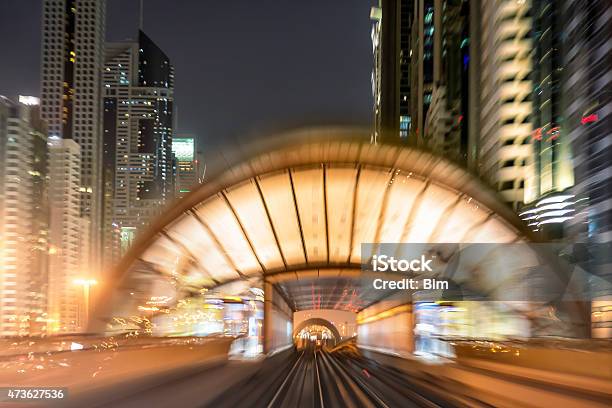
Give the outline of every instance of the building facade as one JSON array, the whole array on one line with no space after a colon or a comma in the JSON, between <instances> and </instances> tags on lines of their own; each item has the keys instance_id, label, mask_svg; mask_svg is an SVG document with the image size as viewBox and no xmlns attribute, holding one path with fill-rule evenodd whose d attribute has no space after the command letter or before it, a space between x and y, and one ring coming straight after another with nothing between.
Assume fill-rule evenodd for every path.
<instances>
[{"instance_id":1,"label":"building facade","mask_svg":"<svg viewBox=\"0 0 612 408\"><path fill-rule=\"evenodd\" d=\"M30 258L32 263L30 281L33 288L30 293L32 300L30 315L30 335L36 335L46 333L47 325L47 305L49 260L48 256L49 244L49 199L48 195L49 181L49 151L47 143L48 133L45 122L41 119L39 99L30 97L20 97L20 103L28 105L29 121L32 132L32 170L30 174L32 182L32 194L33 212L31 218L32 226L31 249Z\"/></svg>"},{"instance_id":2,"label":"building facade","mask_svg":"<svg viewBox=\"0 0 612 408\"><path fill-rule=\"evenodd\" d=\"M411 41L414 6L411 1L380 0L377 7L372 7L370 17L374 22L371 35L372 39L374 59L374 66L372 74L372 89L374 100L374 128L372 138L373 142L409 143L412 119L410 106L411 100L411 92L412 46Z\"/></svg>"},{"instance_id":3,"label":"building facade","mask_svg":"<svg viewBox=\"0 0 612 408\"><path fill-rule=\"evenodd\" d=\"M431 102L426 113L424 133L424 144L434 151L463 165L467 165L469 123L471 119L469 104L470 91L469 78L470 58L471 54L469 2L464 0L435 0L434 5L434 37L433 54L434 66L433 87L431 95Z\"/></svg>"},{"instance_id":4,"label":"building facade","mask_svg":"<svg viewBox=\"0 0 612 408\"><path fill-rule=\"evenodd\" d=\"M565 96L562 83L566 80L564 33L565 27L561 1L551 1L533 0L531 4L533 49L532 54L532 109L531 120L533 129L531 139L533 153L531 179L526 184L524 199L525 205L518 213L542 239L549 240L563 239L566 235L566 225L574 217L576 200L570 189L574 181L571 148L565 118Z\"/></svg>"},{"instance_id":5,"label":"building facade","mask_svg":"<svg viewBox=\"0 0 612 408\"><path fill-rule=\"evenodd\" d=\"M478 93L470 90L474 75L470 58L474 44L470 41L472 25L479 25L478 21L472 23L471 3L466 0L419 0L415 1L380 1L377 7L372 8L371 17L374 21L372 32L374 59L374 69L372 75L372 87L374 98L374 122L373 141L409 143L430 149L465 165L468 161L469 125L473 125L469 114L471 101Z\"/></svg>"},{"instance_id":6,"label":"building facade","mask_svg":"<svg viewBox=\"0 0 612 408\"><path fill-rule=\"evenodd\" d=\"M421 146L427 144L424 133L426 121L426 116L432 101L432 97L434 81L434 35L435 33L434 20L437 15L434 9L434 0L417 0L413 2L414 6L414 14L412 26L412 36L411 41L412 51L411 66L412 64L411 79L411 114L414 123L411 125L417 142Z\"/></svg>"},{"instance_id":7,"label":"building facade","mask_svg":"<svg viewBox=\"0 0 612 408\"><path fill-rule=\"evenodd\" d=\"M80 312L82 299L80 289L74 282L80 278L88 266L86 250L82 243L87 239L88 218L81 217L80 209L81 191L81 147L72 139L62 139L56 136L50 136L48 140L49 152L49 203L63 202L61 206L52 205L50 212L48 301L48 334L71 333L83 330L86 323L80 319Z\"/></svg>"},{"instance_id":8,"label":"building facade","mask_svg":"<svg viewBox=\"0 0 612 408\"><path fill-rule=\"evenodd\" d=\"M612 147L612 92L612 79L610 72L612 58L609 48L612 38L612 27L610 23L612 4L605 0L565 0L560 6L564 21L565 40L564 53L565 79L562 86L564 94L568 97L564 104L564 120L565 130L572 149L575 183L571 190L576 202L576 215L567 223L573 240L593 244L598 249L591 261L591 269L596 277L590 290L593 299L592 310L592 333L594 337L612 337L612 294L609 289L612 278L612 252L610 247L612 242Z\"/></svg>"},{"instance_id":9,"label":"building facade","mask_svg":"<svg viewBox=\"0 0 612 408\"><path fill-rule=\"evenodd\" d=\"M533 42L532 73L533 96L532 133L534 180L525 194L525 202L528 203L549 193L562 192L573 185L573 172L571 148L568 138L564 115L564 94L562 85L565 77L564 62L564 46L563 42L564 22L560 1L532 0Z\"/></svg>"},{"instance_id":10,"label":"building facade","mask_svg":"<svg viewBox=\"0 0 612 408\"><path fill-rule=\"evenodd\" d=\"M479 126L477 172L489 183L497 188L504 200L516 210L524 203L525 190L531 188L525 184L534 178L529 176L533 171L532 124L531 120L532 102L532 82L530 78L532 70L531 52L532 48L532 28L530 3L521 1L489 0L480 2L479 68L480 72L479 81Z\"/></svg>"},{"instance_id":11,"label":"building facade","mask_svg":"<svg viewBox=\"0 0 612 408\"><path fill-rule=\"evenodd\" d=\"M74 140L79 146L81 153L81 164L79 212L81 217L88 219L91 243L82 242L81 245L91 244L88 249L91 269L88 273L94 274L99 272L102 186L101 181L102 140L101 129L101 95L100 91L105 29L105 0L44 0L42 13L41 98L42 117L48 124L49 134L55 137ZM53 206L62 206L64 202L53 202Z\"/></svg>"},{"instance_id":12,"label":"building facade","mask_svg":"<svg viewBox=\"0 0 612 408\"><path fill-rule=\"evenodd\" d=\"M172 151L173 125L173 94L174 70L168 57L144 32L140 31L138 41L107 44L104 74L104 159L105 169L103 182L105 195L104 213L105 259L112 265L129 248L138 230L147 225L151 219L162 212L167 203L174 199Z\"/></svg>"},{"instance_id":13,"label":"building facade","mask_svg":"<svg viewBox=\"0 0 612 408\"><path fill-rule=\"evenodd\" d=\"M46 329L48 207L47 202L47 166L46 129L40 118L37 98L29 97L20 97L20 102L16 103L0 96L0 292L2 296L0 307L0 336L10 336L43 335Z\"/></svg>"}]
</instances>

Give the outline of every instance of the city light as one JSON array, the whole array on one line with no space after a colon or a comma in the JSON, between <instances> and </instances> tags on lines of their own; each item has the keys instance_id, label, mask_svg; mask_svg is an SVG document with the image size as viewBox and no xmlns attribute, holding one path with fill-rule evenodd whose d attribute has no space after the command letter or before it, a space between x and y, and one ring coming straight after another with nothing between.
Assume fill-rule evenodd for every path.
<instances>
[{"instance_id":1,"label":"city light","mask_svg":"<svg viewBox=\"0 0 612 408\"><path fill-rule=\"evenodd\" d=\"M379 0L372 2L266 2L138 1L138 11L124 2L84 0L8 1L0 7L0 171L0 406L20 402L61 407L126 406L296 407L393 406L496 407L605 407L612 401L612 143L610 139L612 12L611 0Z\"/></svg>"},{"instance_id":2,"label":"city light","mask_svg":"<svg viewBox=\"0 0 612 408\"><path fill-rule=\"evenodd\" d=\"M596 122L598 121L599 117L597 114L592 114L582 117L581 122L581 124L585 125L586 124Z\"/></svg>"},{"instance_id":3,"label":"city light","mask_svg":"<svg viewBox=\"0 0 612 408\"><path fill-rule=\"evenodd\" d=\"M73 280L74 285L78 285L86 287L95 285L98 283L97 280L93 279L81 278L80 278Z\"/></svg>"},{"instance_id":4,"label":"city light","mask_svg":"<svg viewBox=\"0 0 612 408\"><path fill-rule=\"evenodd\" d=\"M19 102L25 105L31 106L35 106L40 104L40 99L36 97L32 96L27 96L19 95L19 99L18 97Z\"/></svg>"}]
</instances>

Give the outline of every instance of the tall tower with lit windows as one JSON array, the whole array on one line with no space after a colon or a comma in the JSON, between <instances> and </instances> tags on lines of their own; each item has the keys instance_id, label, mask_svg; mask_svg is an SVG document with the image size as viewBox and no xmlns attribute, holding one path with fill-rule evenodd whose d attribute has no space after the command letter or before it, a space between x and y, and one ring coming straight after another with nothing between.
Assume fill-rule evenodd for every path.
<instances>
[{"instance_id":1,"label":"tall tower with lit windows","mask_svg":"<svg viewBox=\"0 0 612 408\"><path fill-rule=\"evenodd\" d=\"M433 61L433 76L430 102L425 117L425 124L423 128L423 144L444 157L454 160L462 165L468 165L469 126L473 119L473 115L469 108L469 99L475 97L470 90L470 60L473 53L470 29L471 19L469 2L464 0L434 0L432 9L428 7L423 29L429 30L424 39L427 44L427 53L431 53Z\"/></svg>"},{"instance_id":2,"label":"tall tower with lit windows","mask_svg":"<svg viewBox=\"0 0 612 408\"><path fill-rule=\"evenodd\" d=\"M81 185L80 175L82 155L79 145L72 139L62 139L56 136L50 136L48 140L49 154L49 202L52 203L50 212L48 300L48 318L47 330L49 334L72 333L85 329L85 322L79 318L79 312L81 300L79 289L75 282L82 277L83 269L86 265L83 262L81 247L87 236L86 230L87 224L86 219L80 216L80 203L81 195L79 190ZM62 201L62 205L54 204Z\"/></svg>"},{"instance_id":3,"label":"tall tower with lit windows","mask_svg":"<svg viewBox=\"0 0 612 408\"><path fill-rule=\"evenodd\" d=\"M103 73L104 89L103 101L104 105L104 186L105 191L104 214L104 244L107 266L115 262L129 247L140 229L147 225L152 218L161 213L167 204L174 199L172 150L173 128L173 99L174 69L165 53L143 32L139 31L138 40L107 44L105 65Z\"/></svg>"},{"instance_id":4,"label":"tall tower with lit windows","mask_svg":"<svg viewBox=\"0 0 612 408\"><path fill-rule=\"evenodd\" d=\"M0 95L0 294L0 336L16 336L41 335L46 332L47 260L48 215L47 200L48 183L47 166L48 151L46 139L47 135L45 126L39 117L38 97L20 96L18 104Z\"/></svg>"},{"instance_id":5,"label":"tall tower with lit windows","mask_svg":"<svg viewBox=\"0 0 612 408\"><path fill-rule=\"evenodd\" d=\"M480 68L479 83L479 129L477 171L480 175L498 190L505 201L517 210L524 201L525 192L533 171L532 123L531 119L532 105L532 34L531 3L526 1L488 0L480 2L479 16L480 30L478 63Z\"/></svg>"},{"instance_id":6,"label":"tall tower with lit windows","mask_svg":"<svg viewBox=\"0 0 612 408\"><path fill-rule=\"evenodd\" d=\"M533 85L531 122L533 127L531 138L533 149L533 156L524 196L525 207L521 208L519 214L527 223L531 229L543 239L561 239L567 235L566 227L574 217L576 200L571 191L574 182L572 157L566 117L565 105L573 94L564 94L563 86L567 76L565 57L564 31L562 1L532 0L531 5L533 40L531 85Z\"/></svg>"},{"instance_id":7,"label":"tall tower with lit windows","mask_svg":"<svg viewBox=\"0 0 612 408\"><path fill-rule=\"evenodd\" d=\"M79 195L79 215L88 226L89 242L81 242L84 256L88 258L89 270L82 273L91 274L98 274L100 251L101 202L102 198L101 177L102 152L101 115L101 101L100 92L103 61L105 26L105 0L44 0L42 13L41 98L41 107L42 117L47 123L50 137L74 140L78 145L81 156ZM50 203L53 207L62 206L75 201L58 198L59 201Z\"/></svg>"},{"instance_id":8,"label":"tall tower with lit windows","mask_svg":"<svg viewBox=\"0 0 612 408\"><path fill-rule=\"evenodd\" d=\"M372 7L370 17L373 21L371 34L373 46L374 67L372 73L372 89L374 101L374 128L372 138L373 143L383 142L390 143L408 143L412 141L409 135L411 131L411 66L412 50L411 43L414 6L412 1L406 0L379 0L377 7Z\"/></svg>"}]
</instances>

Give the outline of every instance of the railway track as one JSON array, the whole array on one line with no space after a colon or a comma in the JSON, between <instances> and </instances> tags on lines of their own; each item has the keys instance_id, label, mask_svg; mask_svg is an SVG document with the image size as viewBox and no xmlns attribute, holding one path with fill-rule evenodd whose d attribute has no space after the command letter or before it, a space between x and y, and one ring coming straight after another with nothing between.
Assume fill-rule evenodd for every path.
<instances>
[{"instance_id":1,"label":"railway track","mask_svg":"<svg viewBox=\"0 0 612 408\"><path fill-rule=\"evenodd\" d=\"M207 406L261 407L270 408L313 408L346 407L363 408L424 407L430 408L452 406L429 394L420 392L417 388L410 386L407 378L399 376L364 359L352 358L341 353L330 353L317 349L307 349L282 357L276 356L264 362L259 371L246 380L238 384Z\"/></svg>"}]
</instances>

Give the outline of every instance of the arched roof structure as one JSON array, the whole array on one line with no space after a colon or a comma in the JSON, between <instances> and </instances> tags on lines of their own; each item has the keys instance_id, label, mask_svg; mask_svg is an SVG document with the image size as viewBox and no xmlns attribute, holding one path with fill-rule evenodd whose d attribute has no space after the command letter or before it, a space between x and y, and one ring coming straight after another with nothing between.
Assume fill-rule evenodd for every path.
<instances>
[{"instance_id":1,"label":"arched roof structure","mask_svg":"<svg viewBox=\"0 0 612 408\"><path fill-rule=\"evenodd\" d=\"M456 164L427 152L400 145L374 145L369 143L368 133L358 129L336 128L318 128L291 132L219 158L219 164L209 166L206 183L172 206L143 233L114 271L110 280L114 286L101 303L114 306L130 293L154 290L138 288L155 276L168 277L186 293L252 279L264 278L272 282L321 278L351 278L361 274L361 242L401 242L424 243L449 242L479 242L502 243L523 241L529 233L515 214L480 180ZM296 309L309 308L309 295L304 304L293 303ZM361 308L377 299L369 298L355 308Z\"/></svg>"}]
</instances>

